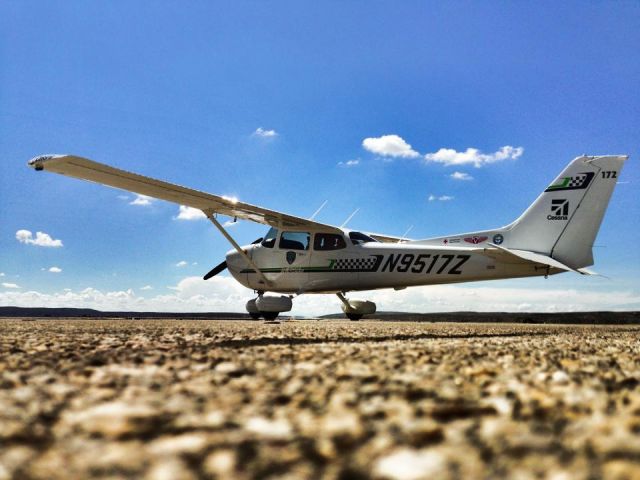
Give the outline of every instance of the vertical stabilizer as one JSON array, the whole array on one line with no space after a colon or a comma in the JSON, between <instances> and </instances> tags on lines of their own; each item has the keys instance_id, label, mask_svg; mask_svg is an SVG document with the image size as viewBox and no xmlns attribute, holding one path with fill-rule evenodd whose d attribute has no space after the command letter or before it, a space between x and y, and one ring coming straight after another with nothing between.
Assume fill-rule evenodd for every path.
<instances>
[{"instance_id":1,"label":"vertical stabilizer","mask_svg":"<svg viewBox=\"0 0 640 480\"><path fill-rule=\"evenodd\" d=\"M511 248L535 252L547 255L573 268L582 268L593 264L592 247L620 172L628 156L582 156L573 160L564 170L521 216L505 229L508 236L505 242Z\"/></svg>"}]
</instances>

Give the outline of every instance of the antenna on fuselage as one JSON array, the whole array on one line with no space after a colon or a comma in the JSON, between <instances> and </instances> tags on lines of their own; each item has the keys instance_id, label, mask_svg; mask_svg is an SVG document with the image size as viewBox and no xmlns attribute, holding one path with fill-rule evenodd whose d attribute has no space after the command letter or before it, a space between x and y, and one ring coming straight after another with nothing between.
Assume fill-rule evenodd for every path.
<instances>
[{"instance_id":1,"label":"antenna on fuselage","mask_svg":"<svg viewBox=\"0 0 640 480\"><path fill-rule=\"evenodd\" d=\"M328 202L328 200L325 200L322 204L309 219L309 220L313 220L326 205Z\"/></svg>"},{"instance_id":2,"label":"antenna on fuselage","mask_svg":"<svg viewBox=\"0 0 640 480\"><path fill-rule=\"evenodd\" d=\"M352 214L346 219L340 227L341 228L345 227L348 222L352 219L359 210L359 208L356 208Z\"/></svg>"},{"instance_id":3,"label":"antenna on fuselage","mask_svg":"<svg viewBox=\"0 0 640 480\"><path fill-rule=\"evenodd\" d=\"M409 227L404 234L403 234L398 242L399 243L400 243L404 242L409 232L412 230L413 226L414 225L410 225Z\"/></svg>"}]
</instances>

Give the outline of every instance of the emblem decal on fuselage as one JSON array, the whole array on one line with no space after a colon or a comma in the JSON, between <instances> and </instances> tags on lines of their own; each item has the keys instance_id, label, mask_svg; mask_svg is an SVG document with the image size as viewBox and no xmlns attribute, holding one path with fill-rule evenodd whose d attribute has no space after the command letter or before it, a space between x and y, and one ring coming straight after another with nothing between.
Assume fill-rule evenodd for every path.
<instances>
[{"instance_id":1,"label":"emblem decal on fuselage","mask_svg":"<svg viewBox=\"0 0 640 480\"><path fill-rule=\"evenodd\" d=\"M481 243L487 240L489 238L486 236L475 236L471 237L467 237L463 240L468 243L477 244Z\"/></svg>"},{"instance_id":2,"label":"emblem decal on fuselage","mask_svg":"<svg viewBox=\"0 0 640 480\"><path fill-rule=\"evenodd\" d=\"M286 254L286 260L289 265L293 264L296 258L296 253L292 251L288 251Z\"/></svg>"}]
</instances>

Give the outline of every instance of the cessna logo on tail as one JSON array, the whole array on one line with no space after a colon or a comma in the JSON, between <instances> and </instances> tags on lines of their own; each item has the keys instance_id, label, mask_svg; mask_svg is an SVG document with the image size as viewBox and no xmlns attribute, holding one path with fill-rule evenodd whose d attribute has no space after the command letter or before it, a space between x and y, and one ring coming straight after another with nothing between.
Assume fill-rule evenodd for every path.
<instances>
[{"instance_id":1,"label":"cessna logo on tail","mask_svg":"<svg viewBox=\"0 0 640 480\"><path fill-rule=\"evenodd\" d=\"M549 186L545 191L546 192L567 190L584 189L589 185L591 181L594 176L594 172L584 172L578 174L575 176L563 177L556 183Z\"/></svg>"},{"instance_id":2,"label":"cessna logo on tail","mask_svg":"<svg viewBox=\"0 0 640 480\"><path fill-rule=\"evenodd\" d=\"M551 204L551 215L546 216L548 220L567 220L569 211L569 204L568 200L564 199L552 199Z\"/></svg>"}]
</instances>

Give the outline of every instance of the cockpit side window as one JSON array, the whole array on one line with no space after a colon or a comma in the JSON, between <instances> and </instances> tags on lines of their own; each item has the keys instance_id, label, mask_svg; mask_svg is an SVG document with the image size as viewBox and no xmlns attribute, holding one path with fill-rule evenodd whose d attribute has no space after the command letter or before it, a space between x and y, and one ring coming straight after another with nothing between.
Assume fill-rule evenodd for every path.
<instances>
[{"instance_id":1,"label":"cockpit side window","mask_svg":"<svg viewBox=\"0 0 640 480\"><path fill-rule=\"evenodd\" d=\"M307 232L286 232L282 232L281 237L279 243L279 248L287 250L308 250L310 241L310 234Z\"/></svg>"},{"instance_id":2,"label":"cockpit side window","mask_svg":"<svg viewBox=\"0 0 640 480\"><path fill-rule=\"evenodd\" d=\"M273 248L275 245L276 239L278 234L278 230L272 227L267 233L263 240L261 244L264 247L269 248Z\"/></svg>"},{"instance_id":3,"label":"cockpit side window","mask_svg":"<svg viewBox=\"0 0 640 480\"><path fill-rule=\"evenodd\" d=\"M316 233L314 237L314 250L319 251L337 250L346 248L346 243L343 236L338 234L328 233Z\"/></svg>"},{"instance_id":4,"label":"cockpit side window","mask_svg":"<svg viewBox=\"0 0 640 480\"><path fill-rule=\"evenodd\" d=\"M365 243L373 242L377 242L378 241L369 236L360 232L351 231L353 232L349 232L349 237L351 241L354 245L359 245Z\"/></svg>"}]
</instances>

